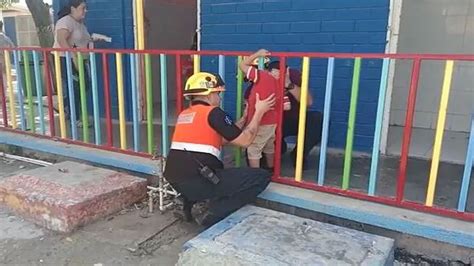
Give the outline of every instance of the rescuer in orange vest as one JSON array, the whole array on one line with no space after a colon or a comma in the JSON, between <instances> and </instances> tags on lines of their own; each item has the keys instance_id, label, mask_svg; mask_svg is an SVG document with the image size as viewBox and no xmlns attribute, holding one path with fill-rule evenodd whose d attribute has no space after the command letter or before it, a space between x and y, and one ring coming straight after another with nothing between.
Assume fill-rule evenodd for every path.
<instances>
[{"instance_id":1,"label":"rescuer in orange vest","mask_svg":"<svg viewBox=\"0 0 474 266\"><path fill-rule=\"evenodd\" d=\"M187 80L183 95L191 101L191 106L179 114L172 140L170 152L168 156L164 175L174 188L183 195L184 203L184 212L186 220L191 219L190 210L194 202L209 200L208 210L195 218L196 222L205 226L211 225L248 203L252 202L267 186L270 181L271 173L265 170L253 168L229 168L225 169L221 160L222 145L226 143L245 148L255 139L260 121L265 113L273 108L275 104L275 95L271 95L262 101L258 96L255 105L255 114L251 121L246 121L246 114L236 123L219 107L221 102L220 93L225 91L224 83L219 75L204 72L200 72L193 75Z\"/></svg>"}]
</instances>

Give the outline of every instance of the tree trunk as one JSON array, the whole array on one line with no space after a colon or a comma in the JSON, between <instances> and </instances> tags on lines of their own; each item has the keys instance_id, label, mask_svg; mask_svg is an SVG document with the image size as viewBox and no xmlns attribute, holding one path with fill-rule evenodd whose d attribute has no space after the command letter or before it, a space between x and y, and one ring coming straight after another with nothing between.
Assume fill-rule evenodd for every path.
<instances>
[{"instance_id":1,"label":"tree trunk","mask_svg":"<svg viewBox=\"0 0 474 266\"><path fill-rule=\"evenodd\" d=\"M53 26L50 15L50 6L41 0L26 0L27 7L31 13L33 19L36 26L37 31L39 40L41 47L52 47L54 41L53 30Z\"/></svg>"},{"instance_id":2,"label":"tree trunk","mask_svg":"<svg viewBox=\"0 0 474 266\"><path fill-rule=\"evenodd\" d=\"M53 30L54 26L51 19L50 12L50 6L41 0L25 0L27 6L31 14L37 30L37 33L40 44L41 47L48 48L53 46L54 41L54 37ZM50 74L45 77L53 77L55 73L54 74L54 69L53 58L51 54L47 52L47 58L44 58L44 60L48 60L49 64L49 70ZM51 81L53 86L56 87L55 80L54 77Z\"/></svg>"}]
</instances>

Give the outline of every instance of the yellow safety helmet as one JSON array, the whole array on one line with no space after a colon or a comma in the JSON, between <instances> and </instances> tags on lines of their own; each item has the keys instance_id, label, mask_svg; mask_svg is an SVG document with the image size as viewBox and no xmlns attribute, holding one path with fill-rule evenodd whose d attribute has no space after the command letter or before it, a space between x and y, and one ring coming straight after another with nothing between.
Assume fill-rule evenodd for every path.
<instances>
[{"instance_id":1,"label":"yellow safety helmet","mask_svg":"<svg viewBox=\"0 0 474 266\"><path fill-rule=\"evenodd\" d=\"M198 72L189 77L186 83L184 90L184 96L205 96L211 93L216 92L222 92L226 90L222 87L225 85L222 79L219 75L206 72Z\"/></svg>"}]
</instances>

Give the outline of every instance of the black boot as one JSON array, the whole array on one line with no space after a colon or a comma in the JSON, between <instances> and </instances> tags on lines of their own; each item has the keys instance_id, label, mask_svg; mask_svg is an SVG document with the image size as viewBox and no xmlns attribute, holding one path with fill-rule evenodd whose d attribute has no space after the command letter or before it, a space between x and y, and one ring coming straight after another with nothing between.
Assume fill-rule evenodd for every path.
<instances>
[{"instance_id":1,"label":"black boot","mask_svg":"<svg viewBox=\"0 0 474 266\"><path fill-rule=\"evenodd\" d=\"M220 219L213 214L207 211L203 213L196 216L194 219L197 224L207 228L210 227L220 221L222 219Z\"/></svg>"},{"instance_id":2,"label":"black boot","mask_svg":"<svg viewBox=\"0 0 474 266\"><path fill-rule=\"evenodd\" d=\"M191 201L190 201L183 197L181 197L182 205L182 210L178 210L173 213L175 217L180 219L186 222L191 222L193 219L191 211L193 206L196 203Z\"/></svg>"}]
</instances>

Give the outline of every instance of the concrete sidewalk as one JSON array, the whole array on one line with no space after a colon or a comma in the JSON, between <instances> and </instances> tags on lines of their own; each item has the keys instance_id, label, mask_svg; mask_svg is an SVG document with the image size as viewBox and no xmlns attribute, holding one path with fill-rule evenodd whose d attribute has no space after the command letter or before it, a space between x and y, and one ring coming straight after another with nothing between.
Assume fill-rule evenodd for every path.
<instances>
[{"instance_id":1,"label":"concrete sidewalk","mask_svg":"<svg viewBox=\"0 0 474 266\"><path fill-rule=\"evenodd\" d=\"M183 243L195 236L202 230L198 225L179 222L170 212L148 214L146 209L141 209L144 205L139 205L132 206L80 229L70 234L59 234L44 229L15 215L9 210L0 206L0 265L92 265L96 264L109 265L175 265ZM39 166L19 161L11 160L0 157L0 180L8 176L39 167Z\"/></svg>"}]
</instances>

